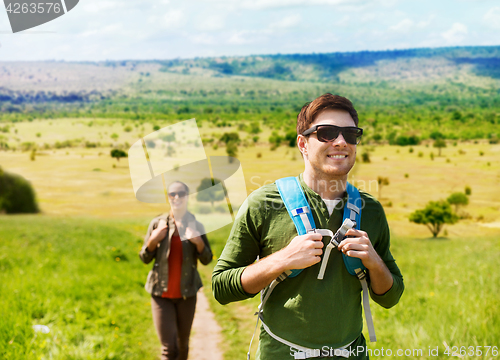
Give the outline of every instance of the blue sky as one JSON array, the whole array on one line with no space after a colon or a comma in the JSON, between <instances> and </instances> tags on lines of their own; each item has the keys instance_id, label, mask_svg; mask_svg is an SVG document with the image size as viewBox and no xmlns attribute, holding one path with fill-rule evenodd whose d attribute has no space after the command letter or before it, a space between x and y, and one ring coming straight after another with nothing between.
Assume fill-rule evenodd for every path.
<instances>
[{"instance_id":1,"label":"blue sky","mask_svg":"<svg viewBox=\"0 0 500 360\"><path fill-rule=\"evenodd\" d=\"M500 45L500 0L427 0L413 1L391 0L201 0L80 0L79 4L65 15L51 22L21 33L12 34L5 9L0 7L0 60L82 60L161 59L260 54L330 52L472 45Z\"/></svg>"}]
</instances>

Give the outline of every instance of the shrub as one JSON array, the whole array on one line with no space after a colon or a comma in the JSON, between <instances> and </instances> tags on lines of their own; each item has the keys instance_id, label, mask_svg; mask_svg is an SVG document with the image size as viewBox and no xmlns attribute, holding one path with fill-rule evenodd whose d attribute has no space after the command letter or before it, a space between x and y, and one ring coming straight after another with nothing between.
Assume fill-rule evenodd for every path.
<instances>
[{"instance_id":1,"label":"shrub","mask_svg":"<svg viewBox=\"0 0 500 360\"><path fill-rule=\"evenodd\" d=\"M469 200L466 194L460 192L456 192L452 194L447 198L448 203L455 206L455 212L458 213L459 207L468 205L469 201Z\"/></svg>"},{"instance_id":2,"label":"shrub","mask_svg":"<svg viewBox=\"0 0 500 360\"><path fill-rule=\"evenodd\" d=\"M4 172L2 168L0 168L0 212L5 212L9 214L22 213L38 213L39 211L34 190L29 182L21 176Z\"/></svg>"},{"instance_id":3,"label":"shrub","mask_svg":"<svg viewBox=\"0 0 500 360\"><path fill-rule=\"evenodd\" d=\"M290 147L294 147L296 146L297 134L295 130L291 130L287 132L285 136L285 141L287 141L289 146Z\"/></svg>"},{"instance_id":4,"label":"shrub","mask_svg":"<svg viewBox=\"0 0 500 360\"><path fill-rule=\"evenodd\" d=\"M432 233L433 237L437 237L442 228L445 224L453 224L458 221L458 217L452 210L449 203L443 199L439 201L430 201L424 209L418 210L409 215L409 219L410 221L418 224L422 224L426 225Z\"/></svg>"},{"instance_id":5,"label":"shrub","mask_svg":"<svg viewBox=\"0 0 500 360\"><path fill-rule=\"evenodd\" d=\"M220 141L226 144L226 145L230 143L231 142L238 144L240 143L240 138L238 134L239 133L233 132L229 133L225 133L221 136Z\"/></svg>"},{"instance_id":6,"label":"shrub","mask_svg":"<svg viewBox=\"0 0 500 360\"><path fill-rule=\"evenodd\" d=\"M206 205L199 205L197 211L201 214L208 214L212 212L212 210L210 206Z\"/></svg>"},{"instance_id":7,"label":"shrub","mask_svg":"<svg viewBox=\"0 0 500 360\"><path fill-rule=\"evenodd\" d=\"M110 153L110 154L112 158L116 158L118 162L122 157L127 157L128 155L125 151L118 149L112 149Z\"/></svg>"},{"instance_id":8,"label":"shrub","mask_svg":"<svg viewBox=\"0 0 500 360\"><path fill-rule=\"evenodd\" d=\"M369 163L371 162L369 154L369 152L363 152L362 155L362 162L365 163Z\"/></svg>"},{"instance_id":9,"label":"shrub","mask_svg":"<svg viewBox=\"0 0 500 360\"><path fill-rule=\"evenodd\" d=\"M398 136L395 140L395 144L400 146L417 145L421 142L420 141L419 137L415 135L408 136L400 135L402 136Z\"/></svg>"}]
</instances>

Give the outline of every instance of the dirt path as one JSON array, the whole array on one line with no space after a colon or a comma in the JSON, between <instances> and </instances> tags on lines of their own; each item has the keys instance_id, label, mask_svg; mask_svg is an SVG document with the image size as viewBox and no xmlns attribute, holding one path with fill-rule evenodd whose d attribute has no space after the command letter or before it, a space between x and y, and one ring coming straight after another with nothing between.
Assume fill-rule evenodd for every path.
<instances>
[{"instance_id":1,"label":"dirt path","mask_svg":"<svg viewBox=\"0 0 500 360\"><path fill-rule=\"evenodd\" d=\"M209 303L202 289L197 294L197 302L196 311L191 334L189 356L189 360L223 360L223 355L219 348L219 346L221 339L221 328L215 320L214 316L209 307Z\"/></svg>"}]
</instances>

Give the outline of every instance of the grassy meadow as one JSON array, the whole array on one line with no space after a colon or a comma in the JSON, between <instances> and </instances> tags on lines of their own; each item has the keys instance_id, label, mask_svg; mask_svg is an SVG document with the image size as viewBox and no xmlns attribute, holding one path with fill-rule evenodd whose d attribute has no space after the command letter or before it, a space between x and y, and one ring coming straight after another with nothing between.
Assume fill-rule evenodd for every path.
<instances>
[{"instance_id":1,"label":"grassy meadow","mask_svg":"<svg viewBox=\"0 0 500 360\"><path fill-rule=\"evenodd\" d=\"M40 149L32 161L29 151L0 152L0 163L4 170L22 175L31 181L37 192L42 215L0 216L1 286L0 354L7 359L137 359L156 358L159 348L151 320L149 296L142 288L149 266L143 265L137 256L149 219L166 209L161 204L145 204L136 200L130 183L127 159L116 160L110 157L111 142L107 147L78 147ZM380 198L385 207L392 231L392 249L405 278L406 290L399 304L389 311L373 306L375 324L379 341L371 349L424 349L424 355L409 358L427 358L428 347L439 347L441 357L445 357L443 342L451 346L499 346L500 328L498 324L500 279L498 271L500 202L500 146L483 141L449 142L440 157L430 141L411 147L368 144L359 146L358 153L369 152L370 163L357 162L349 180ZM141 134L153 131L151 123L127 132L120 121L96 119L90 127L85 119L54 119L14 124L22 142L42 141L53 142L82 137L91 142L114 140L101 139L116 133L121 141L132 143ZM283 145L272 151L268 143L250 143L237 149L249 192L280 177L297 174L304 168L298 150ZM222 307L210 295L210 277L212 265L200 268L212 308L223 330L225 359L230 360L245 357L255 320L252 315L258 303L258 298ZM430 201L445 198L454 191L463 191L466 185L471 186L470 204L462 210L467 216L456 225L448 226L438 239L432 239L425 226L409 223L408 214ZM227 226L208 235L216 257L221 252L231 227ZM203 122L201 136L219 136L226 131L239 131L237 127L223 129ZM224 155L224 147L205 146L207 155ZM30 325L47 325L51 330L50 334L34 333ZM377 176L389 177L390 184L379 189L376 183ZM262 124L262 139L270 135L273 129ZM495 359L491 354L482 359Z\"/></svg>"},{"instance_id":2,"label":"grassy meadow","mask_svg":"<svg viewBox=\"0 0 500 360\"><path fill-rule=\"evenodd\" d=\"M163 204L144 204L135 199L126 158L118 160L109 157L112 149L126 150L140 138L177 121L196 118L207 156L226 155L226 145L220 139L225 134L238 133L237 156L241 163L248 193L281 177L296 175L304 169L299 150L288 145L295 128L296 115L303 104L326 92L340 94L354 101L365 134L358 148L358 158L349 180L378 198L384 206L391 229L393 253L404 276L406 290L399 304L388 311L374 305L372 309L379 341L371 349L423 350L405 358L428 359L428 349L439 347L439 358L447 358L443 344L460 347L481 346L500 346L500 276L498 270L500 254L500 75L498 71L500 47L468 47L349 53L276 55L144 61L115 61L95 63L63 62L0 62L0 167L5 171L21 175L33 184L42 213L35 215L0 215L0 359L17 360L158 359L159 344L152 324L149 295L142 289L150 266L142 264L137 255L151 217L168 210ZM225 360L244 359L254 327L258 298L221 307L212 297L209 284L214 263L199 268L206 285L204 289L223 332ZM444 229L436 240L425 226L410 223L407 216L430 201L444 199L454 192L463 192L467 186L471 189L468 205L460 209L461 221ZM230 224L208 234L216 258L222 251L230 229ZM483 349L483 356L465 355L464 359L495 359L499 356ZM48 334L33 331L32 325L46 325L51 329ZM218 212L202 215L204 222L218 221ZM433 146L438 138L447 143L441 151ZM377 178L386 177L390 184L379 187Z\"/></svg>"}]
</instances>

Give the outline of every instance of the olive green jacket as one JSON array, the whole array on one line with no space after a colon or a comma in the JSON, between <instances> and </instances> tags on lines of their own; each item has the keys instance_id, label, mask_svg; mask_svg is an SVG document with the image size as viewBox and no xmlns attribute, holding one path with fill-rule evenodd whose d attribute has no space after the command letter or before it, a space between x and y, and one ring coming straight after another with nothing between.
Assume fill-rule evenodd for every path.
<instances>
[{"instance_id":1,"label":"olive green jacket","mask_svg":"<svg viewBox=\"0 0 500 360\"><path fill-rule=\"evenodd\" d=\"M340 251L335 250L331 252L323 280L317 279L321 263L316 264L305 269L296 277L286 279L276 287L263 308L263 316L267 325L277 335L293 343L313 349L320 349L324 346L336 348L346 345L361 335L363 325L361 299L361 284L357 277L349 274L346 268ZM262 187L251 194L239 210L225 247L214 269L212 277L212 288L214 296L221 304L242 300L255 296L246 292L241 284L241 275L247 266L253 263L257 257L263 258L284 248L298 234L274 182ZM361 221L361 229L367 233L373 246L388 268L394 280L391 289L381 295L375 293L370 289L371 299L385 308L389 308L397 304L404 290L403 277L390 250L390 232L383 209L379 202L366 192L359 191L363 202ZM319 195L306 185L301 174L299 180L312 211L315 223L318 228L329 229L335 232L341 226L343 219L343 207L347 200L346 195L330 216L325 204ZM290 355L290 348L270 337L266 331L262 330L256 359L270 359L277 360L294 359ZM323 237L324 246L328 245L329 238Z\"/></svg>"},{"instance_id":2,"label":"olive green jacket","mask_svg":"<svg viewBox=\"0 0 500 360\"><path fill-rule=\"evenodd\" d=\"M145 286L146 291L152 295L159 296L168 289L168 259L170 251L170 246L172 237L175 232L176 226L174 219L166 213L155 218L150 222L147 233L144 239L144 244L139 254L142 261L147 264L154 260L153 269L149 272ZM206 236L204 227L191 213L187 212L180 223L192 225L200 233L205 245L202 252L198 253L195 245L188 240L182 240L182 253L183 251L181 282L181 293L183 298L194 296L203 285L196 267L198 258L202 264L206 265L211 262L213 256ZM157 228L158 224L162 218L168 225L167 235L164 240L160 242L155 250L151 252L147 249L147 244L153 230ZM185 226L178 228L181 239L185 231Z\"/></svg>"}]
</instances>

